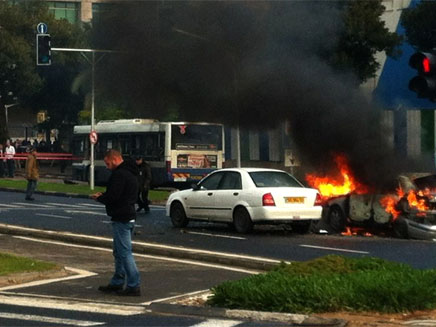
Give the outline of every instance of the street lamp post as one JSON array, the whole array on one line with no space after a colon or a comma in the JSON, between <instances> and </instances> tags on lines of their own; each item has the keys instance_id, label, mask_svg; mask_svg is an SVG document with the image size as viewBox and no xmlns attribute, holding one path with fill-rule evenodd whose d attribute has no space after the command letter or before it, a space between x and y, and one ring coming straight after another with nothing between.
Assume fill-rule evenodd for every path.
<instances>
[{"instance_id":1,"label":"street lamp post","mask_svg":"<svg viewBox=\"0 0 436 327\"><path fill-rule=\"evenodd\" d=\"M108 50L85 49L67 48L51 48L52 51L78 52L80 52L85 59L91 64L92 69L92 73L91 80L92 78L91 103L91 132L93 132L95 128L95 65L99 62L96 62L95 57L95 53L114 53L120 51ZM90 151L90 189L94 190L95 185L94 176L95 169L94 148L94 144L95 143L91 142ZM91 60L84 54L86 53L91 53ZM100 60L103 56L98 59Z\"/></svg>"}]
</instances>

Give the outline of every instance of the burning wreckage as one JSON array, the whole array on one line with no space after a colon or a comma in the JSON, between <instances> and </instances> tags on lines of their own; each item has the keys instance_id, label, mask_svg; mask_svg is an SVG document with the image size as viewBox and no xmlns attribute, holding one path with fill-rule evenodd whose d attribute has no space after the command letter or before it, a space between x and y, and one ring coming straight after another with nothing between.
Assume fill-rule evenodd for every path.
<instances>
[{"instance_id":1,"label":"burning wreckage","mask_svg":"<svg viewBox=\"0 0 436 327\"><path fill-rule=\"evenodd\" d=\"M367 236L372 235L374 231L387 233L396 237L430 240L436 240L436 199L435 195L436 185L436 176L434 175L418 178L413 181L406 176L398 176L398 186L395 192L384 194L371 193L368 188L356 181L352 175L344 156L336 156L335 161L340 171L340 180L329 177L319 177L309 174L305 176L309 185L319 190L323 198L324 206L322 219L314 226L313 231L317 233L341 233L345 235L363 234Z\"/></svg>"}]
</instances>

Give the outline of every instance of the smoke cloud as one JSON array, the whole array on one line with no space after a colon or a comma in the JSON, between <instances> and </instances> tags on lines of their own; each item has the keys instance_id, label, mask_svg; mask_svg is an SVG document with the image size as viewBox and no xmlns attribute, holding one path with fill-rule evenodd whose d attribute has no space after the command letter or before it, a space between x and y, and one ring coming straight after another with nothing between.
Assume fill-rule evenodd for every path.
<instances>
[{"instance_id":1,"label":"smoke cloud","mask_svg":"<svg viewBox=\"0 0 436 327\"><path fill-rule=\"evenodd\" d=\"M391 131L381 125L381 109L374 106L356 89L357 81L352 75L334 73L328 64L326 54L333 50L342 31L341 2L324 1L244 2L209 1L199 2L157 2L147 1L121 5L110 11L110 16L101 16L101 24L95 26L95 43L103 48L118 49L123 52L105 57L97 72L101 91L128 105L133 115L161 119L176 116L179 120L217 122L262 130L274 127L286 120L290 122L292 140L308 170L328 173L333 163L332 154L345 153L360 182L377 188L396 178L398 173L409 170L405 158L396 158L387 140Z\"/></svg>"}]
</instances>

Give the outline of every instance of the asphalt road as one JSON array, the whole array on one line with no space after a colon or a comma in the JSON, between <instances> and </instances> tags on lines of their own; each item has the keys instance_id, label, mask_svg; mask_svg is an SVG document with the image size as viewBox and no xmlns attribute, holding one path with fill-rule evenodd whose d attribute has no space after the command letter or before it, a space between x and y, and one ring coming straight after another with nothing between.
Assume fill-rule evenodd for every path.
<instances>
[{"instance_id":1,"label":"asphalt road","mask_svg":"<svg viewBox=\"0 0 436 327\"><path fill-rule=\"evenodd\" d=\"M40 281L35 284L20 284L0 288L0 326L7 326L138 326L162 326L201 327L214 326L218 327L271 326L270 322L248 322L243 319L228 319L192 317L175 314L159 314L146 309L148 304L163 302L170 298L182 298L194 292L202 292L224 281L243 278L252 274L247 271L235 271L230 267L219 267L205 264L201 265L190 262L140 255L135 256L142 280L141 287L142 297L120 297L116 295L102 293L97 290L97 286L107 284L113 270L113 259L110 249L93 248L32 238L7 235L0 235L0 252L9 252L14 254L57 263L61 266L74 268L77 274L70 279L62 278L56 281ZM283 326L281 322L272 325Z\"/></svg>"},{"instance_id":2,"label":"asphalt road","mask_svg":"<svg viewBox=\"0 0 436 327\"><path fill-rule=\"evenodd\" d=\"M192 222L185 228L181 230L172 227L170 220L165 214L164 207L152 206L150 214L138 214L135 241L139 241L212 251L277 259L277 260L298 261L311 259L329 254L334 254L350 256L374 256L386 259L409 264L417 268L432 268L436 266L436 243L430 241L412 240L404 240L378 236L367 237L359 236L317 235L311 234L303 235L297 234L281 226L256 226L254 233L247 235L240 235L230 230L226 225ZM90 199L62 197L36 194L36 200L32 202L24 201L24 193L14 192L0 192L0 223L18 225L47 230L66 231L81 234L111 237L111 232L109 220L102 205Z\"/></svg>"}]
</instances>

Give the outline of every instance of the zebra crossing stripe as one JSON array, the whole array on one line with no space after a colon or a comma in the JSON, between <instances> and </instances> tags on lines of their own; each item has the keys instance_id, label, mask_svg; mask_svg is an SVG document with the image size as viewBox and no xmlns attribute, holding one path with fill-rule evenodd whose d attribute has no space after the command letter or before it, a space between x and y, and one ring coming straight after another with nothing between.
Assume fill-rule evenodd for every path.
<instances>
[{"instance_id":1,"label":"zebra crossing stripe","mask_svg":"<svg viewBox=\"0 0 436 327\"><path fill-rule=\"evenodd\" d=\"M94 326L103 325L106 323L102 322L85 321L63 318L56 318L47 316L33 315L24 314L6 313L0 312L0 318L17 320L21 320L38 322L47 323L51 323L59 325L85 326Z\"/></svg>"}]
</instances>

